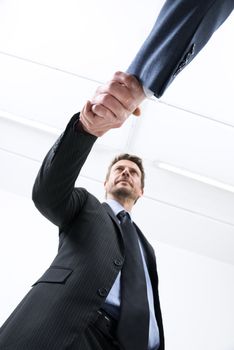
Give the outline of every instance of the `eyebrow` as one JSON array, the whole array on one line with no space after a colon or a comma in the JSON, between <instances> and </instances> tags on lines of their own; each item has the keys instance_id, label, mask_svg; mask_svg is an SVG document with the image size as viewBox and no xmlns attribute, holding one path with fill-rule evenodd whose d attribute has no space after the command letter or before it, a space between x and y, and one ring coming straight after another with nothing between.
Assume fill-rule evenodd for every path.
<instances>
[{"instance_id":1,"label":"eyebrow","mask_svg":"<svg viewBox=\"0 0 234 350\"><path fill-rule=\"evenodd\" d=\"M142 172L136 168L130 166L126 166L128 168L131 170L133 170L139 174ZM119 168L124 168L125 166L123 165L117 165L115 168L115 170Z\"/></svg>"}]
</instances>

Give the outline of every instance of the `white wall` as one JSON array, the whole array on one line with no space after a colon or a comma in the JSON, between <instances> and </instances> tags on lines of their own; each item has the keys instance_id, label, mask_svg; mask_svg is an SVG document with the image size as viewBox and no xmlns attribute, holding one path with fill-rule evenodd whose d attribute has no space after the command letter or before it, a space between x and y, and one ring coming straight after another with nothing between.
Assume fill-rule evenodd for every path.
<instances>
[{"instance_id":1,"label":"white wall","mask_svg":"<svg viewBox=\"0 0 234 350\"><path fill-rule=\"evenodd\" d=\"M156 252L160 282L160 289L161 303L164 321L167 350L234 350L234 266L226 263L177 248L166 244L160 243L153 239ZM39 214L30 199L0 190L1 236L0 255L1 277L0 300L0 325L7 318L32 285L48 266L56 253L57 247L57 228ZM165 227L156 227L163 234ZM101 185L96 194L102 192ZM175 222L171 222L171 228Z\"/></svg>"}]
</instances>

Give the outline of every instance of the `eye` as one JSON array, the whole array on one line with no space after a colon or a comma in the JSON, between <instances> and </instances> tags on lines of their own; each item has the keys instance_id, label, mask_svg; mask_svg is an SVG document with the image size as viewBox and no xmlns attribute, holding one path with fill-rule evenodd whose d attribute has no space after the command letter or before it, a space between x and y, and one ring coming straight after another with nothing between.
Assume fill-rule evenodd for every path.
<instances>
[{"instance_id":1,"label":"eye","mask_svg":"<svg viewBox=\"0 0 234 350\"><path fill-rule=\"evenodd\" d=\"M139 177L140 176L139 172L137 172L134 168L133 170L132 168L131 173L133 176L138 176Z\"/></svg>"},{"instance_id":2,"label":"eye","mask_svg":"<svg viewBox=\"0 0 234 350\"><path fill-rule=\"evenodd\" d=\"M120 172L123 170L123 167L119 166L115 169L115 171Z\"/></svg>"}]
</instances>

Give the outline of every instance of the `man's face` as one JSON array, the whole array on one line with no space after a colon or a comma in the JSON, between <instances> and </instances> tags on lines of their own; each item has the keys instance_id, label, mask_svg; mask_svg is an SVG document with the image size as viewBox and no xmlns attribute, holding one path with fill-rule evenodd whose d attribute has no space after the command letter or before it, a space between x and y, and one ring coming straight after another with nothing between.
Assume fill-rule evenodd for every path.
<instances>
[{"instance_id":1,"label":"man's face","mask_svg":"<svg viewBox=\"0 0 234 350\"><path fill-rule=\"evenodd\" d=\"M141 178L142 174L137 164L131 161L123 159L117 162L112 166L109 177L105 182L105 186L107 198L120 199L120 198L133 200L134 202L143 195L143 191L141 183Z\"/></svg>"}]
</instances>

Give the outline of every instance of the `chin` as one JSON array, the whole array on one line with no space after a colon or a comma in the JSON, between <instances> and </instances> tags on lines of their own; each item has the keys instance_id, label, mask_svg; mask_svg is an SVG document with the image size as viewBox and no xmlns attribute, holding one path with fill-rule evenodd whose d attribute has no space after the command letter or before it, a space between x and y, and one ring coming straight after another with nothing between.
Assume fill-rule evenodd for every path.
<instances>
[{"instance_id":1,"label":"chin","mask_svg":"<svg viewBox=\"0 0 234 350\"><path fill-rule=\"evenodd\" d=\"M114 192L117 194L123 194L127 195L127 196L131 194L131 191L129 187L127 186L122 186L117 188L116 188Z\"/></svg>"},{"instance_id":2,"label":"chin","mask_svg":"<svg viewBox=\"0 0 234 350\"><path fill-rule=\"evenodd\" d=\"M133 194L131 190L129 188L125 187L120 187L122 188L115 189L112 193L113 196L117 198L125 198L123 199L129 198L133 199Z\"/></svg>"}]
</instances>

